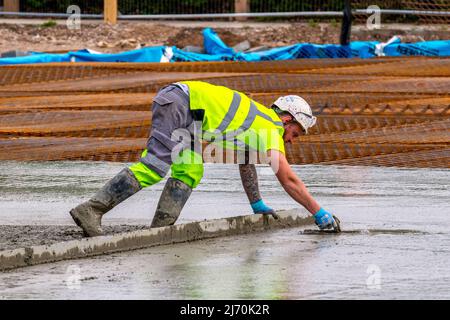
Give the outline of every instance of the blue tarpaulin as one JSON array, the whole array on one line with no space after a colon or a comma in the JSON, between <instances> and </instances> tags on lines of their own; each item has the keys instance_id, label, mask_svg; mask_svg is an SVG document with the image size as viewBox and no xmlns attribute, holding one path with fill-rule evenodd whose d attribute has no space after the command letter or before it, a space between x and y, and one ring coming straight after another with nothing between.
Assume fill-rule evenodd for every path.
<instances>
[{"instance_id":1,"label":"blue tarpaulin","mask_svg":"<svg viewBox=\"0 0 450 320\"><path fill-rule=\"evenodd\" d=\"M148 47L136 50L128 51L120 53L109 54L107 53L93 53L87 50L82 50L74 52L70 52L65 54L53 54L33 52L30 56L11 58L0 58L0 65L5 64L21 64L40 63L63 62L161 62L165 48L164 46L157 46L155 47Z\"/></svg>"},{"instance_id":2,"label":"blue tarpaulin","mask_svg":"<svg viewBox=\"0 0 450 320\"><path fill-rule=\"evenodd\" d=\"M435 56L446 57L450 56L450 40L444 40L426 41L414 43L401 43L400 39L398 38L382 46L382 51L379 55L386 56ZM353 57L368 58L377 57L376 48L382 43L374 41L355 41L350 44L350 49L351 47Z\"/></svg>"},{"instance_id":3,"label":"blue tarpaulin","mask_svg":"<svg viewBox=\"0 0 450 320\"><path fill-rule=\"evenodd\" d=\"M100 53L93 54L84 50L69 53L72 61L77 62L160 62L164 52L165 48L164 46L157 46L155 47L146 47L141 49L123 52L114 54Z\"/></svg>"},{"instance_id":4,"label":"blue tarpaulin","mask_svg":"<svg viewBox=\"0 0 450 320\"><path fill-rule=\"evenodd\" d=\"M450 41L448 40L446 41L439 40L435 41L429 41L413 43L403 44L398 44L397 51L400 55L417 56L415 55L422 56L450 56Z\"/></svg>"},{"instance_id":5,"label":"blue tarpaulin","mask_svg":"<svg viewBox=\"0 0 450 320\"><path fill-rule=\"evenodd\" d=\"M233 56L231 55L217 54L218 55L204 54L184 51L175 47L171 47L173 54L173 55L170 60L172 62L199 62L204 61L208 62L217 61L227 61L234 60Z\"/></svg>"},{"instance_id":6,"label":"blue tarpaulin","mask_svg":"<svg viewBox=\"0 0 450 320\"><path fill-rule=\"evenodd\" d=\"M31 54L33 55L19 57L9 58L0 58L0 65L23 64L47 63L58 62L70 62L70 54Z\"/></svg>"},{"instance_id":7,"label":"blue tarpaulin","mask_svg":"<svg viewBox=\"0 0 450 320\"><path fill-rule=\"evenodd\" d=\"M396 37L385 43L374 41L359 41L351 42L349 46L344 46L332 44L315 44L303 43L255 52L248 53L244 52L237 52L232 48L228 47L212 29L207 28L203 30L205 54L184 51L175 47L158 46L154 47L146 47L141 49L112 54L102 53L94 53L88 50L83 50L61 54L33 53L29 56L10 58L0 58L0 65L59 62L166 62L228 61L258 61L285 60L307 58L349 58L353 57L368 58L379 56L413 56L417 55L428 56L450 56L450 40L428 41L413 43L401 43L400 38Z\"/></svg>"},{"instance_id":8,"label":"blue tarpaulin","mask_svg":"<svg viewBox=\"0 0 450 320\"><path fill-rule=\"evenodd\" d=\"M236 60L243 61L259 61L280 60L284 60L302 58L317 58L316 53L312 45L308 44L298 44L294 45L276 48L271 49L257 52L249 53L245 53L241 52L236 55Z\"/></svg>"},{"instance_id":9,"label":"blue tarpaulin","mask_svg":"<svg viewBox=\"0 0 450 320\"><path fill-rule=\"evenodd\" d=\"M206 28L203 30L204 44L204 48L206 53L210 55L233 55L236 53L234 49L227 46L220 38L215 31L210 28Z\"/></svg>"},{"instance_id":10,"label":"blue tarpaulin","mask_svg":"<svg viewBox=\"0 0 450 320\"><path fill-rule=\"evenodd\" d=\"M380 42L370 41L355 41L350 43L350 47L352 55L352 57L369 58L375 57L376 56L375 51L375 46Z\"/></svg>"}]
</instances>

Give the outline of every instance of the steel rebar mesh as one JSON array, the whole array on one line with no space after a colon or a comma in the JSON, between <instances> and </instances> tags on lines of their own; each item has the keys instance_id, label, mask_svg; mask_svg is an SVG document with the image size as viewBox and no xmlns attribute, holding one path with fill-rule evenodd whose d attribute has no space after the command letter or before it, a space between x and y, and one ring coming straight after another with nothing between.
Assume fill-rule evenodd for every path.
<instances>
[{"instance_id":1,"label":"steel rebar mesh","mask_svg":"<svg viewBox=\"0 0 450 320\"><path fill-rule=\"evenodd\" d=\"M317 126L286 149L289 162L300 164L308 163L424 167L450 167L450 58L421 58L403 57L392 59L387 58L368 60L356 59L302 60L250 63L231 62L221 63L123 64L63 64L7 67L2 69L0 81L0 160L82 160L137 161L151 127L151 105L154 94L165 84L186 79L204 80L243 91L268 107L281 94L300 94L311 103L314 112L318 117Z\"/></svg>"}]
</instances>

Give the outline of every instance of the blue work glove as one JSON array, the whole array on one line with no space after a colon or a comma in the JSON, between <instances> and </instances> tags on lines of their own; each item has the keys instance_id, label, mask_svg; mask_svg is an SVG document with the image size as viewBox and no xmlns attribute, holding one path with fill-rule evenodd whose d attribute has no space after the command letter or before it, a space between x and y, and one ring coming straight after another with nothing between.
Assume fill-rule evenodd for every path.
<instances>
[{"instance_id":1,"label":"blue work glove","mask_svg":"<svg viewBox=\"0 0 450 320\"><path fill-rule=\"evenodd\" d=\"M250 204L255 214L269 214L271 215L276 219L280 218L278 216L273 209L267 206L262 199L258 201Z\"/></svg>"},{"instance_id":2,"label":"blue work glove","mask_svg":"<svg viewBox=\"0 0 450 320\"><path fill-rule=\"evenodd\" d=\"M328 229L332 229L337 232L340 232L340 229L339 220L330 213L325 210L322 207L319 211L314 214L315 222L319 229L323 230Z\"/></svg>"}]
</instances>

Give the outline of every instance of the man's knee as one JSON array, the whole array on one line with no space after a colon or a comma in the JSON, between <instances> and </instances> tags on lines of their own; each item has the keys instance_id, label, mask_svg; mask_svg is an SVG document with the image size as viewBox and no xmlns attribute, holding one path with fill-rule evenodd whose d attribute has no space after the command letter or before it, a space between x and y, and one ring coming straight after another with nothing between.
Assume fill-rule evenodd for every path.
<instances>
[{"instance_id":1,"label":"man's knee","mask_svg":"<svg viewBox=\"0 0 450 320\"><path fill-rule=\"evenodd\" d=\"M187 185L193 189L197 187L201 180L203 176L204 171L203 164L174 164L171 169L172 171L172 178L179 180L183 182Z\"/></svg>"},{"instance_id":2,"label":"man's knee","mask_svg":"<svg viewBox=\"0 0 450 320\"><path fill-rule=\"evenodd\" d=\"M141 186L143 188L150 186L157 183L162 180L164 176L162 176L151 169L141 162L139 162L130 166L129 169L131 170Z\"/></svg>"},{"instance_id":3,"label":"man's knee","mask_svg":"<svg viewBox=\"0 0 450 320\"><path fill-rule=\"evenodd\" d=\"M201 155L191 150L185 150L180 153L178 157L171 167L172 174L172 178L179 180L183 182L192 188L195 188L200 182L203 176L204 171L203 164L203 160Z\"/></svg>"}]
</instances>

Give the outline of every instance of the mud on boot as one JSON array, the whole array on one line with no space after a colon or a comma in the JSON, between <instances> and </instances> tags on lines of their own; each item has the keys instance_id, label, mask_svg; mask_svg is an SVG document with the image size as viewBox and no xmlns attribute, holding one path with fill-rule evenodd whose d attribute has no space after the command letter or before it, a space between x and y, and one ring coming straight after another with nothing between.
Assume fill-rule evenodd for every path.
<instances>
[{"instance_id":1,"label":"mud on boot","mask_svg":"<svg viewBox=\"0 0 450 320\"><path fill-rule=\"evenodd\" d=\"M102 235L101 222L102 216L116 206L140 190L142 188L133 173L127 168L121 171L113 178L109 181L89 200L79 205L70 211L70 214L77 225L83 229L85 235L90 237Z\"/></svg>"},{"instance_id":2,"label":"mud on boot","mask_svg":"<svg viewBox=\"0 0 450 320\"><path fill-rule=\"evenodd\" d=\"M154 216L151 226L152 228L157 227L162 227L174 224L178 218L183 208L189 197L192 192L192 188L187 185L183 182L179 180L173 178L169 178L166 183L158 203L157 209Z\"/></svg>"},{"instance_id":3,"label":"mud on boot","mask_svg":"<svg viewBox=\"0 0 450 320\"><path fill-rule=\"evenodd\" d=\"M79 205L75 208L70 211L70 214L75 222L79 227L83 229L84 235L85 237L89 237L98 236L103 234L103 230L101 228L101 219L103 214L103 206L102 204L91 199L88 201ZM96 205L100 206L96 209Z\"/></svg>"}]
</instances>

